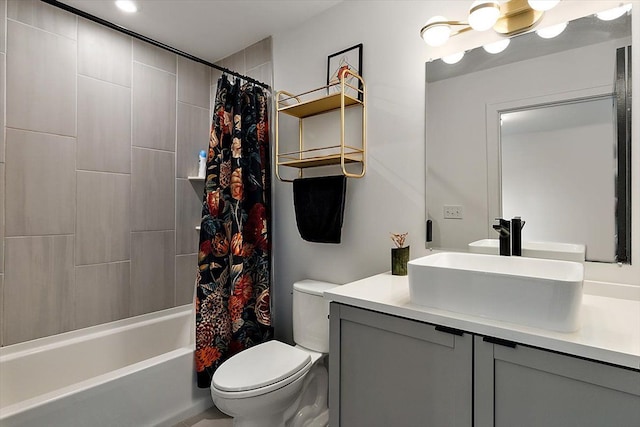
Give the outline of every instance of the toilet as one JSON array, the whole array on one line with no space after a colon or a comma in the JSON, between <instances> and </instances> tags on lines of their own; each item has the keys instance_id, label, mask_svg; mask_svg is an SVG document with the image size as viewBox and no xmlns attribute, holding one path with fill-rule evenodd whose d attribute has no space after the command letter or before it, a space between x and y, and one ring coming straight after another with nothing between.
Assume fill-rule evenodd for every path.
<instances>
[{"instance_id":1,"label":"toilet","mask_svg":"<svg viewBox=\"0 0 640 427\"><path fill-rule=\"evenodd\" d=\"M327 427L329 418L327 405L328 377L325 360L329 350L329 303L323 297L323 292L338 285L312 280L303 280L293 284L293 335L295 346L273 340L255 346L236 354L220 365L213 375L210 389L212 398L217 408L233 418L233 426L238 427Z\"/></svg>"}]
</instances>

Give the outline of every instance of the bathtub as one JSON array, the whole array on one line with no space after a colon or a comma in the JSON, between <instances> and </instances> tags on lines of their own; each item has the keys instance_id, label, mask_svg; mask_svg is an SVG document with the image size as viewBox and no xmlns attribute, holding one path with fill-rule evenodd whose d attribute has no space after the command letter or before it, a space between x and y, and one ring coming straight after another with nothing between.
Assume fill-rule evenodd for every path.
<instances>
[{"instance_id":1,"label":"bathtub","mask_svg":"<svg viewBox=\"0 0 640 427\"><path fill-rule=\"evenodd\" d=\"M193 364L193 312L191 304L157 312L0 348L0 426L97 427L171 426L212 406L209 390L196 388Z\"/></svg>"}]
</instances>

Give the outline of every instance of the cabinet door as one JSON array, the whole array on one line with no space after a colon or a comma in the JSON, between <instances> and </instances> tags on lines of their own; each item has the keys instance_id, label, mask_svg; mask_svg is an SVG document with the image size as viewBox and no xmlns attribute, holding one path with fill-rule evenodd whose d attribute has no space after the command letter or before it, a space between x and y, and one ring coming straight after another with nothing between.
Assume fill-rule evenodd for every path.
<instances>
[{"instance_id":1,"label":"cabinet door","mask_svg":"<svg viewBox=\"0 0 640 427\"><path fill-rule=\"evenodd\" d=\"M332 303L330 319L330 425L348 427L389 427L393 426L404 427L423 426L470 427L472 422L472 338L471 334L456 335L456 330L442 331L431 325L343 305Z\"/></svg>"},{"instance_id":2,"label":"cabinet door","mask_svg":"<svg viewBox=\"0 0 640 427\"><path fill-rule=\"evenodd\" d=\"M486 342L483 337L475 336L475 383L474 388L475 410L475 427L528 427L555 427L640 427L640 371L613 366L520 345L513 347Z\"/></svg>"}]
</instances>

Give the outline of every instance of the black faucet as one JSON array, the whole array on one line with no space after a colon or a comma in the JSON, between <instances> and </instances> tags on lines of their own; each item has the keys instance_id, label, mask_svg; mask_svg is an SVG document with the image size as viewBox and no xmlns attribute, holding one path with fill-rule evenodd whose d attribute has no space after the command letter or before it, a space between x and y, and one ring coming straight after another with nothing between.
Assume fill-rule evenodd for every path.
<instances>
[{"instance_id":1,"label":"black faucet","mask_svg":"<svg viewBox=\"0 0 640 427\"><path fill-rule=\"evenodd\" d=\"M497 223L492 226L499 234L500 255L505 256L511 256L511 247L510 243L511 237L511 222L502 218L496 218Z\"/></svg>"},{"instance_id":2,"label":"black faucet","mask_svg":"<svg viewBox=\"0 0 640 427\"><path fill-rule=\"evenodd\" d=\"M522 244L521 231L525 224L525 221L522 221L521 217L517 216L511 219L511 236L512 256L522 256Z\"/></svg>"}]
</instances>

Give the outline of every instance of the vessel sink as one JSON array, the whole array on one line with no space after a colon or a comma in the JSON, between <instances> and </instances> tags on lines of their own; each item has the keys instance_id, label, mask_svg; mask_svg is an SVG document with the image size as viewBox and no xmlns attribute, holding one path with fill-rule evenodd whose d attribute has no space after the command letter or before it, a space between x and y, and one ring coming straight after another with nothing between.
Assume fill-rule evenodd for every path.
<instances>
[{"instance_id":1,"label":"vessel sink","mask_svg":"<svg viewBox=\"0 0 640 427\"><path fill-rule=\"evenodd\" d=\"M522 242L522 256L526 257L552 259L579 262L585 262L585 245L579 244L552 242ZM483 239L468 243L469 252L497 255L499 254L499 239Z\"/></svg>"},{"instance_id":2,"label":"vessel sink","mask_svg":"<svg viewBox=\"0 0 640 427\"><path fill-rule=\"evenodd\" d=\"M579 329L584 269L581 263L565 261L468 253L441 252L408 262L408 273L410 300L415 304L476 316L556 331L571 332Z\"/></svg>"}]
</instances>

